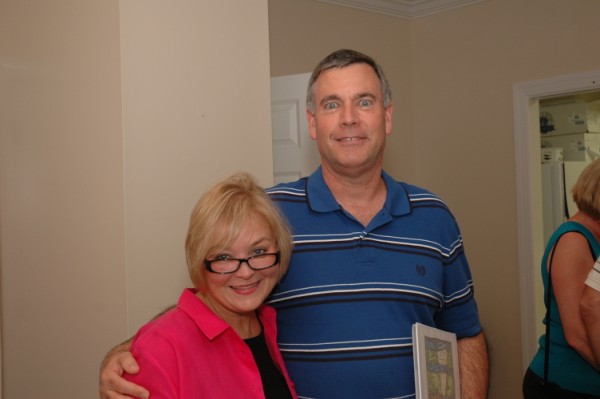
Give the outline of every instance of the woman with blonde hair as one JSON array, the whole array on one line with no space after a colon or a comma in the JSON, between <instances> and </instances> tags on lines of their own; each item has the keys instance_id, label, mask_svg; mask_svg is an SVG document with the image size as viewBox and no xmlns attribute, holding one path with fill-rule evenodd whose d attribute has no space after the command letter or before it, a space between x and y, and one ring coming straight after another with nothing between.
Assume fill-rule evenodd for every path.
<instances>
[{"instance_id":1,"label":"woman with blonde hair","mask_svg":"<svg viewBox=\"0 0 600 399\"><path fill-rule=\"evenodd\" d=\"M126 379L149 389L152 399L167 398L297 398L276 342L275 310L262 303L288 268L292 245L289 228L277 208L249 174L238 173L212 187L200 199L192 211L185 246L188 269L194 288L184 290L176 307L142 327L133 339L131 350L140 366L140 372L134 375L125 373Z\"/></svg>"},{"instance_id":2,"label":"woman with blonde hair","mask_svg":"<svg viewBox=\"0 0 600 399\"><path fill-rule=\"evenodd\" d=\"M600 371L594 368L595 360L580 310L580 302L586 278L600 254L600 160L595 160L585 168L572 189L572 196L579 210L556 230L549 240L542 259L541 270L545 293L546 316L544 320L547 332L539 338L540 346L525 375L523 383L524 399L547 398L600 398Z\"/></svg>"}]
</instances>

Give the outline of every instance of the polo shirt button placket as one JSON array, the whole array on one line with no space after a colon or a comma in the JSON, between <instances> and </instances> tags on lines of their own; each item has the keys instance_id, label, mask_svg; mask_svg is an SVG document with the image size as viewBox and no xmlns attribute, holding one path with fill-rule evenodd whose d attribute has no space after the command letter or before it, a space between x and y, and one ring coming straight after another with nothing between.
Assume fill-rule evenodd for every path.
<instances>
[{"instance_id":1,"label":"polo shirt button placket","mask_svg":"<svg viewBox=\"0 0 600 399\"><path fill-rule=\"evenodd\" d=\"M366 239L366 237L367 233L363 231L358 238L358 240L356 243L356 248L362 248Z\"/></svg>"}]
</instances>

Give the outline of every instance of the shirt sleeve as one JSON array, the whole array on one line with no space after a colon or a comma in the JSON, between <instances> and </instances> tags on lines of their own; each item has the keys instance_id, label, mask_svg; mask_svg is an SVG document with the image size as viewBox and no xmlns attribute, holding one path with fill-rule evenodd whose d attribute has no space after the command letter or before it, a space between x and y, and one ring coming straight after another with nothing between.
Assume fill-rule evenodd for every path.
<instances>
[{"instance_id":1,"label":"shirt sleeve","mask_svg":"<svg viewBox=\"0 0 600 399\"><path fill-rule=\"evenodd\" d=\"M459 227L455 220L452 220L448 227L450 231L450 237L454 237L456 247L454 252L449 258L447 263L444 267L444 303L443 308L436 317L436 324L439 328L456 333L458 339L477 335L482 329L475 297L475 291L471 271L467 259Z\"/></svg>"},{"instance_id":2,"label":"shirt sleeve","mask_svg":"<svg viewBox=\"0 0 600 399\"><path fill-rule=\"evenodd\" d=\"M600 258L599 258L594 265L594 266L590 272L585 282L585 284L589 286L597 291L600 291Z\"/></svg>"},{"instance_id":3,"label":"shirt sleeve","mask_svg":"<svg viewBox=\"0 0 600 399\"><path fill-rule=\"evenodd\" d=\"M175 352L167 340L158 336L149 337L144 336L135 338L131 348L131 351L137 362L140 368L139 373L133 375L125 373L124 378L130 381L142 386L150 391L151 399L176 399L180 398L178 386L177 382L179 373Z\"/></svg>"}]
</instances>

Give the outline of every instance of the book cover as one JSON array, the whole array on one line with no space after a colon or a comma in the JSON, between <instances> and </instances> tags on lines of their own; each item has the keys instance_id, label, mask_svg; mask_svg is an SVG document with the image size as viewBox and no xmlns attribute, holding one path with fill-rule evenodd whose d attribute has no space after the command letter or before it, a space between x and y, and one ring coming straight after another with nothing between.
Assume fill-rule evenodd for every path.
<instances>
[{"instance_id":1,"label":"book cover","mask_svg":"<svg viewBox=\"0 0 600 399\"><path fill-rule=\"evenodd\" d=\"M415 323L412 328L414 368L415 379L416 399L460 399L460 385L457 346L456 334L418 323Z\"/></svg>"}]
</instances>

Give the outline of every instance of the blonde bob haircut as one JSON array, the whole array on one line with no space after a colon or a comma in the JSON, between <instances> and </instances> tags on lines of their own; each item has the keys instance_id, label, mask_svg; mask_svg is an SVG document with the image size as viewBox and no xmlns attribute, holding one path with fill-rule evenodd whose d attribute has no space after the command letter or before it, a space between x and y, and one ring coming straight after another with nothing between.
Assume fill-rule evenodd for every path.
<instances>
[{"instance_id":1,"label":"blonde bob haircut","mask_svg":"<svg viewBox=\"0 0 600 399\"><path fill-rule=\"evenodd\" d=\"M185 245L187 264L191 280L197 288L202 280L203 263L212 252L225 248L237 239L246 225L253 222L265 223L271 233L278 251L280 252L279 279L283 277L288 267L292 249L292 241L289 226L277 207L249 173L240 172L232 175L214 186L204 193L196 204L191 214Z\"/></svg>"},{"instance_id":2,"label":"blonde bob haircut","mask_svg":"<svg viewBox=\"0 0 600 399\"><path fill-rule=\"evenodd\" d=\"M573 200L581 211L586 213L596 220L600 220L600 159L596 159L587 166L582 172L576 182L571 191Z\"/></svg>"}]
</instances>

